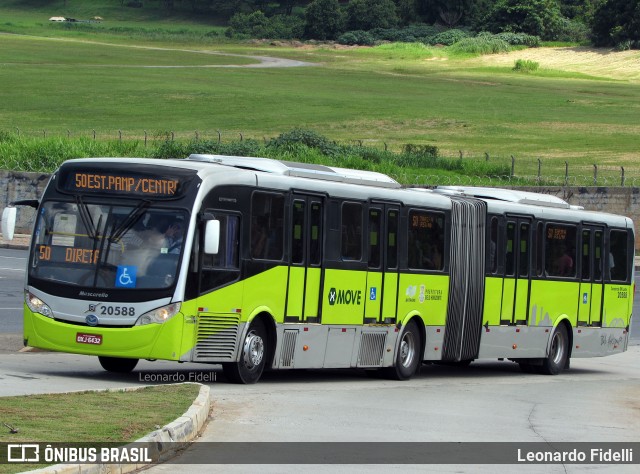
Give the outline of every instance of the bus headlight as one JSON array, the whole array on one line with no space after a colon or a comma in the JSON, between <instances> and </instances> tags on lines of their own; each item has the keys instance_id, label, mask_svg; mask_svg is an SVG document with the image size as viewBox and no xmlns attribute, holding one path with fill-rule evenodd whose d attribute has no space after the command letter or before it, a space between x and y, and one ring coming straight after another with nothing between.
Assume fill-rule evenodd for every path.
<instances>
[{"instance_id":1,"label":"bus headlight","mask_svg":"<svg viewBox=\"0 0 640 474\"><path fill-rule=\"evenodd\" d=\"M53 318L53 313L50 307L39 298L34 295L27 290L25 292L25 301L30 310L35 313L38 313L50 318Z\"/></svg>"},{"instance_id":2,"label":"bus headlight","mask_svg":"<svg viewBox=\"0 0 640 474\"><path fill-rule=\"evenodd\" d=\"M182 304L178 302L155 309L144 314L138 319L135 325L138 326L150 324L155 323L161 324L167 321L173 317L179 312L181 305Z\"/></svg>"}]
</instances>

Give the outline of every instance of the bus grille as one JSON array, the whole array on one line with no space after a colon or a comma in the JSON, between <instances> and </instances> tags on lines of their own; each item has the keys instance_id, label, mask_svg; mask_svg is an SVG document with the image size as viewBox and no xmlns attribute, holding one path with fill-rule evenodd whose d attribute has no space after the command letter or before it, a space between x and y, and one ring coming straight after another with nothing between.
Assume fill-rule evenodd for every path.
<instances>
[{"instance_id":1,"label":"bus grille","mask_svg":"<svg viewBox=\"0 0 640 474\"><path fill-rule=\"evenodd\" d=\"M196 361L207 361L214 362L230 360L235 360L235 351L237 344L239 329L239 316L233 315L208 315L200 314L198 318L198 325L196 339L196 343L193 360Z\"/></svg>"},{"instance_id":2,"label":"bus grille","mask_svg":"<svg viewBox=\"0 0 640 474\"><path fill-rule=\"evenodd\" d=\"M298 330L285 330L282 342L281 357L281 367L293 367L294 361L294 356Z\"/></svg>"},{"instance_id":3,"label":"bus grille","mask_svg":"<svg viewBox=\"0 0 640 474\"><path fill-rule=\"evenodd\" d=\"M366 332L362 334L359 351L357 367L378 367L382 365L384 353L384 348L386 337L386 332Z\"/></svg>"}]
</instances>

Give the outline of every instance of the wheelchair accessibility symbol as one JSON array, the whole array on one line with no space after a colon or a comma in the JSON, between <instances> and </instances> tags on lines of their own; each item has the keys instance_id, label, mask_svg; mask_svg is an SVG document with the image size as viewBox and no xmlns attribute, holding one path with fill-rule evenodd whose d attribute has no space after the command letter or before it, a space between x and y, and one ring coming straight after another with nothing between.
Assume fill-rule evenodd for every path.
<instances>
[{"instance_id":1,"label":"wheelchair accessibility symbol","mask_svg":"<svg viewBox=\"0 0 640 474\"><path fill-rule=\"evenodd\" d=\"M122 288L134 288L136 285L136 277L137 267L133 266L118 266L117 269L115 286Z\"/></svg>"}]
</instances>

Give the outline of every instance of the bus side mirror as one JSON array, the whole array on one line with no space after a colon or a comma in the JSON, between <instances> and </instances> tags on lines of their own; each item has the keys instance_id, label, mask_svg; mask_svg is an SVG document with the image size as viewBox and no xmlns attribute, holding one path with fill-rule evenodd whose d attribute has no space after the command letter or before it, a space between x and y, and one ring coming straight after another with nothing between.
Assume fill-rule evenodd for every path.
<instances>
[{"instance_id":1,"label":"bus side mirror","mask_svg":"<svg viewBox=\"0 0 640 474\"><path fill-rule=\"evenodd\" d=\"M204 246L204 254L217 254L219 250L220 232L220 220L209 220L205 223Z\"/></svg>"},{"instance_id":2,"label":"bus side mirror","mask_svg":"<svg viewBox=\"0 0 640 474\"><path fill-rule=\"evenodd\" d=\"M8 241L13 240L15 228L17 209L16 207L7 207L3 210L2 219L2 234L4 239Z\"/></svg>"}]
</instances>

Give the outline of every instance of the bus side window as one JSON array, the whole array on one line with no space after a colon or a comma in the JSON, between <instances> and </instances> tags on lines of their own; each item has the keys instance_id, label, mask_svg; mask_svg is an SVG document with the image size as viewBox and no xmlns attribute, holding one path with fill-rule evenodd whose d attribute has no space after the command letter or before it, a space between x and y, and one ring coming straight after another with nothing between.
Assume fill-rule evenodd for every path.
<instances>
[{"instance_id":1,"label":"bus side window","mask_svg":"<svg viewBox=\"0 0 640 474\"><path fill-rule=\"evenodd\" d=\"M555 224L548 224L546 227L545 240L545 253L546 271L548 276L566 277L573 278L576 276L576 254L577 234L575 226Z\"/></svg>"},{"instance_id":2,"label":"bus side window","mask_svg":"<svg viewBox=\"0 0 640 474\"><path fill-rule=\"evenodd\" d=\"M387 269L396 269L398 266L398 231L399 227L398 216L398 211L391 210L388 212L387 225Z\"/></svg>"},{"instance_id":3,"label":"bus side window","mask_svg":"<svg viewBox=\"0 0 640 474\"><path fill-rule=\"evenodd\" d=\"M220 221L220 235L219 252L214 255L203 255L202 271L200 275L201 281L201 292L205 293L228 283L235 281L239 276L239 264L240 218L235 215L229 215L218 213L214 213L216 219Z\"/></svg>"},{"instance_id":4,"label":"bus side window","mask_svg":"<svg viewBox=\"0 0 640 474\"><path fill-rule=\"evenodd\" d=\"M301 200L297 200L293 202L292 225L292 240L291 249L292 247L291 262L294 264L299 264L303 262L304 256L304 226L305 202Z\"/></svg>"},{"instance_id":5,"label":"bus side window","mask_svg":"<svg viewBox=\"0 0 640 474\"><path fill-rule=\"evenodd\" d=\"M615 230L610 230L610 251L608 257L605 255L605 262L608 267L611 280L618 281L627 281L628 277L627 260L627 242L628 236L627 231Z\"/></svg>"},{"instance_id":6,"label":"bus side window","mask_svg":"<svg viewBox=\"0 0 640 474\"><path fill-rule=\"evenodd\" d=\"M250 250L252 258L257 259L282 260L283 255L284 241L283 237L284 229L284 196L265 192L254 192L252 197L251 214L251 233Z\"/></svg>"},{"instance_id":7,"label":"bus side window","mask_svg":"<svg viewBox=\"0 0 640 474\"><path fill-rule=\"evenodd\" d=\"M488 265L489 273L494 274L497 272L498 264L498 254L497 250L498 240L498 217L492 217L490 225L489 246L489 258Z\"/></svg>"},{"instance_id":8,"label":"bus side window","mask_svg":"<svg viewBox=\"0 0 640 474\"><path fill-rule=\"evenodd\" d=\"M381 259L380 233L381 227L382 213L380 209L369 209L369 253L368 264L369 268L376 269L380 267Z\"/></svg>"},{"instance_id":9,"label":"bus side window","mask_svg":"<svg viewBox=\"0 0 640 474\"><path fill-rule=\"evenodd\" d=\"M515 250L514 246L515 242L515 234L516 226L514 222L508 222L506 229L506 238L505 261L505 276L515 276L515 256L514 252Z\"/></svg>"},{"instance_id":10,"label":"bus side window","mask_svg":"<svg viewBox=\"0 0 640 474\"><path fill-rule=\"evenodd\" d=\"M342 220L341 227L342 237L341 254L343 260L349 260L360 261L362 257L362 225L363 221L362 214L362 205L358 203L344 203L342 207Z\"/></svg>"},{"instance_id":11,"label":"bus side window","mask_svg":"<svg viewBox=\"0 0 640 474\"><path fill-rule=\"evenodd\" d=\"M582 241L581 264L581 279L584 281L589 281L591 277L591 254L592 256L591 248L591 231L587 230L583 230L582 235Z\"/></svg>"},{"instance_id":12,"label":"bus side window","mask_svg":"<svg viewBox=\"0 0 640 474\"><path fill-rule=\"evenodd\" d=\"M603 231L595 231L594 236L594 282L601 282L603 277L603 258L604 252L603 235Z\"/></svg>"}]
</instances>

